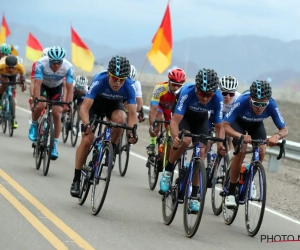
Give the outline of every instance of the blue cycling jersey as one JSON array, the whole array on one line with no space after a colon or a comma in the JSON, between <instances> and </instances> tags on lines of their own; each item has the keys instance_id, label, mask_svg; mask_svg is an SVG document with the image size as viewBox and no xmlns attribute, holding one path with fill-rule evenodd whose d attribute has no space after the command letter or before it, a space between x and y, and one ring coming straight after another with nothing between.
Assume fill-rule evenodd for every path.
<instances>
[{"instance_id":1,"label":"blue cycling jersey","mask_svg":"<svg viewBox=\"0 0 300 250\"><path fill-rule=\"evenodd\" d=\"M125 81L122 87L117 91L113 91L110 86L108 81L107 72L108 71L102 71L96 75L92 81L92 82L86 95L86 98L89 98L93 100L98 96L110 100L120 100L126 98L129 105L130 104L136 104L135 90L135 86L131 79L128 77Z\"/></svg>"},{"instance_id":2,"label":"blue cycling jersey","mask_svg":"<svg viewBox=\"0 0 300 250\"><path fill-rule=\"evenodd\" d=\"M213 110L214 112L213 116L214 114L215 123L222 123L223 113L222 114L223 106L223 98L221 93L218 89L215 94L211 99L206 105L201 104L198 99L196 90L195 85L195 83L188 83L190 84L185 84L180 90L180 95L178 99L174 113L174 114L178 114L183 115L185 114L187 110L197 113L204 113Z\"/></svg>"},{"instance_id":3,"label":"blue cycling jersey","mask_svg":"<svg viewBox=\"0 0 300 250\"><path fill-rule=\"evenodd\" d=\"M229 123L233 123L236 119L238 117L245 121L250 122L260 122L267 118L271 116L277 128L280 129L286 126L284 120L274 99L272 97L269 101L269 103L261 115L256 115L253 111L250 103L251 103L249 99L250 94L248 90L247 92L244 93L239 97L237 99L234 103L231 108L225 116L224 121Z\"/></svg>"}]
</instances>

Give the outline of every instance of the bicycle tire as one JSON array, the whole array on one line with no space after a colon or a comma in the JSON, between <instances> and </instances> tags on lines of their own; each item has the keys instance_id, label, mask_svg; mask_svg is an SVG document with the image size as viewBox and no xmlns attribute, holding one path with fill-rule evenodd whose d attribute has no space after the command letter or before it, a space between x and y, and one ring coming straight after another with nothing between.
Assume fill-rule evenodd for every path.
<instances>
[{"instance_id":1,"label":"bicycle tire","mask_svg":"<svg viewBox=\"0 0 300 250\"><path fill-rule=\"evenodd\" d=\"M4 135L6 132L7 126L6 111L6 107L5 102L2 98L2 114L1 112L2 118L2 131Z\"/></svg>"},{"instance_id":2,"label":"bicycle tire","mask_svg":"<svg viewBox=\"0 0 300 250\"><path fill-rule=\"evenodd\" d=\"M46 176L47 176L49 170L51 158L51 154L54 142L54 135L53 118L51 114L49 118L49 122L47 125L45 136L45 141L46 141L44 150L44 161L45 159L46 156L47 158L43 165L43 175ZM48 145L48 135L50 140L49 144L49 148Z\"/></svg>"},{"instance_id":3,"label":"bicycle tire","mask_svg":"<svg viewBox=\"0 0 300 250\"><path fill-rule=\"evenodd\" d=\"M68 138L69 132L69 130L66 125L66 116L64 116L62 126L62 135L63 143L67 143L66 142Z\"/></svg>"},{"instance_id":4,"label":"bicycle tire","mask_svg":"<svg viewBox=\"0 0 300 250\"><path fill-rule=\"evenodd\" d=\"M237 205L236 207L232 209L228 209L225 205L225 200L226 196L224 196L222 200L222 204L223 218L226 225L231 225L234 221L238 212L239 206L239 198L238 200L239 194L239 185L237 185L236 190L236 201ZM225 181L224 186L227 182L227 185L228 183L227 190L229 189L230 179L230 166L229 166L225 176ZM228 218L227 217L227 210L231 210L232 211L232 215ZM232 161L231 159L230 164L231 166Z\"/></svg>"},{"instance_id":5,"label":"bicycle tire","mask_svg":"<svg viewBox=\"0 0 300 250\"><path fill-rule=\"evenodd\" d=\"M165 225L170 225L173 221L175 217L177 211L178 205L179 186L179 181L180 183L179 176L177 177L174 183L174 185L171 185L170 190L170 191L164 194L162 198L162 210L163 220ZM171 195L172 204L174 205L172 213L168 216L166 214L166 209L167 205L166 204L166 199ZM179 160L177 164L176 163L177 167L178 173L180 173L181 165L181 160ZM171 179L171 183L173 183L174 176L174 172ZM176 169L176 165L175 168L173 169Z\"/></svg>"},{"instance_id":6,"label":"bicycle tire","mask_svg":"<svg viewBox=\"0 0 300 250\"><path fill-rule=\"evenodd\" d=\"M81 121L80 115L80 111L78 105L76 104L74 108L74 111L71 117L72 122L71 139L71 143L72 147L75 147L78 139L79 133L80 119ZM74 124L73 124L75 119L75 115L77 112L77 118L75 126L76 128L76 132L74 135L74 129L73 131Z\"/></svg>"},{"instance_id":7,"label":"bicycle tire","mask_svg":"<svg viewBox=\"0 0 300 250\"><path fill-rule=\"evenodd\" d=\"M44 120L43 117L38 125L37 141L36 142L35 152L36 168L38 171L40 168L43 157L44 150L41 150L41 136L43 133L42 128L43 130L43 122Z\"/></svg>"},{"instance_id":8,"label":"bicycle tire","mask_svg":"<svg viewBox=\"0 0 300 250\"><path fill-rule=\"evenodd\" d=\"M13 97L11 96L8 98L10 99L9 103L10 105L10 109L8 113L8 122L9 136L12 137L14 132L14 118L15 112L13 102Z\"/></svg>"},{"instance_id":9,"label":"bicycle tire","mask_svg":"<svg viewBox=\"0 0 300 250\"><path fill-rule=\"evenodd\" d=\"M192 238L196 233L199 227L204 209L206 192L206 171L204 163L202 159L198 159L200 160L196 160L194 164L195 164L193 171L193 173L189 173L194 175L194 174L197 169L199 169L200 187L199 185L200 199L200 207L198 212L197 215L196 221L194 226L190 228L188 224L188 220L187 216L189 212L188 211L189 202L188 199L189 186L193 183L189 183L186 188L185 192L184 203L183 218L185 233L188 238Z\"/></svg>"},{"instance_id":10,"label":"bicycle tire","mask_svg":"<svg viewBox=\"0 0 300 250\"><path fill-rule=\"evenodd\" d=\"M219 196L219 192L217 191L216 190L216 182L220 183L219 181L221 178L222 182L222 188L225 182L225 176L218 176L218 171L220 166L220 162L223 157L222 157L219 155L218 155L216 160L218 163L217 167L213 170L213 176L211 192L211 201L213 213L217 216L221 214L222 210L222 201L218 207L216 204L215 199L216 195ZM226 174L226 170L229 163L229 157L227 153L225 157L224 158L225 168L225 172Z\"/></svg>"},{"instance_id":11,"label":"bicycle tire","mask_svg":"<svg viewBox=\"0 0 300 250\"><path fill-rule=\"evenodd\" d=\"M128 130L123 130L123 132L120 139L119 148L119 157L118 155L119 161L119 172L122 177L124 177L127 171L128 167L130 151L130 146L128 142L127 131ZM125 159L124 170L122 167L122 160L121 156L123 151L125 151L126 155L126 161ZM125 145L121 145L123 144L123 139L125 133Z\"/></svg>"},{"instance_id":12,"label":"bicycle tire","mask_svg":"<svg viewBox=\"0 0 300 250\"><path fill-rule=\"evenodd\" d=\"M262 207L259 218L257 226L251 232L250 227L250 223L248 223L249 219L248 217L250 216L248 215L249 207L248 209L249 203L249 199L248 199L250 192L251 187L250 183L253 182L249 180L248 182L246 199L245 210L245 222L246 228L248 235L252 236L253 237L257 234L261 226L263 219L265 210L266 200L266 192L267 186L265 169L261 163L257 162L254 166L253 168L255 171L255 168L259 169L261 171L256 171L256 175L257 173L261 173L261 178L258 178L263 181L262 186L260 182L259 188L260 187L264 188L263 189L262 196L263 194L262 203ZM260 193L261 195L261 191L260 189Z\"/></svg>"},{"instance_id":13,"label":"bicycle tire","mask_svg":"<svg viewBox=\"0 0 300 250\"><path fill-rule=\"evenodd\" d=\"M112 170L113 156L113 148L111 142L108 142L103 148L102 155L101 159L100 159L98 171L94 173L93 184L91 198L92 214L95 216L99 213L104 203L107 193L110 181L111 174ZM98 180L101 181L100 177L103 170L103 164L101 164L102 160L104 160L106 156L106 151L108 150L109 152L109 156L107 170L107 174L106 181L102 197L99 204L97 208L94 207L94 200L93 198L95 194L95 190L97 185L98 185Z\"/></svg>"}]
</instances>

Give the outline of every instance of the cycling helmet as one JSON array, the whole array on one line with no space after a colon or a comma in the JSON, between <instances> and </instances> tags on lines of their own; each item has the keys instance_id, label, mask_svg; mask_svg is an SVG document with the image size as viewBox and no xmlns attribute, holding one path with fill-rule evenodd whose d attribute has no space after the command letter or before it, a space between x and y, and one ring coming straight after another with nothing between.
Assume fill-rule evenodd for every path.
<instances>
[{"instance_id":1,"label":"cycling helmet","mask_svg":"<svg viewBox=\"0 0 300 250\"><path fill-rule=\"evenodd\" d=\"M18 60L16 56L12 55L8 55L5 59L5 64L10 67L14 67L18 64Z\"/></svg>"},{"instance_id":2,"label":"cycling helmet","mask_svg":"<svg viewBox=\"0 0 300 250\"><path fill-rule=\"evenodd\" d=\"M84 75L80 75L76 77L75 81L75 85L77 89L79 89L84 90L84 89L87 85L88 84L88 80L87 77L83 76Z\"/></svg>"},{"instance_id":3,"label":"cycling helmet","mask_svg":"<svg viewBox=\"0 0 300 250\"><path fill-rule=\"evenodd\" d=\"M11 46L4 43L4 44L1 45L1 51L0 52L5 55L7 55L11 54Z\"/></svg>"},{"instance_id":4,"label":"cycling helmet","mask_svg":"<svg viewBox=\"0 0 300 250\"><path fill-rule=\"evenodd\" d=\"M131 66L129 62L126 58L127 57L114 56L110 61L108 65L108 72L117 77L124 78L129 76L131 68Z\"/></svg>"},{"instance_id":5,"label":"cycling helmet","mask_svg":"<svg viewBox=\"0 0 300 250\"><path fill-rule=\"evenodd\" d=\"M253 82L251 86L250 87L250 95L252 98L263 99L270 99L272 95L272 89L270 85L267 81L260 80L256 80L258 81Z\"/></svg>"},{"instance_id":6,"label":"cycling helmet","mask_svg":"<svg viewBox=\"0 0 300 250\"><path fill-rule=\"evenodd\" d=\"M225 76L220 79L220 87L221 91L230 91L234 92L237 91L238 86L238 82L235 77L229 76Z\"/></svg>"},{"instance_id":7,"label":"cycling helmet","mask_svg":"<svg viewBox=\"0 0 300 250\"><path fill-rule=\"evenodd\" d=\"M49 49L48 54L49 59L55 61L59 61L63 60L63 59L65 56L65 50L62 48L58 46L54 46Z\"/></svg>"},{"instance_id":8,"label":"cycling helmet","mask_svg":"<svg viewBox=\"0 0 300 250\"><path fill-rule=\"evenodd\" d=\"M130 73L129 77L133 80L135 80L137 72L135 67L132 65L131 66Z\"/></svg>"},{"instance_id":9,"label":"cycling helmet","mask_svg":"<svg viewBox=\"0 0 300 250\"><path fill-rule=\"evenodd\" d=\"M217 90L219 82L219 79L216 72L212 69L208 69L202 68L204 69L199 70L198 74L197 74L195 79L196 83L196 86L199 91L206 92L214 92Z\"/></svg>"},{"instance_id":10,"label":"cycling helmet","mask_svg":"<svg viewBox=\"0 0 300 250\"><path fill-rule=\"evenodd\" d=\"M48 56L48 51L51 49L48 47L46 48L44 48L42 53L42 57L47 56Z\"/></svg>"},{"instance_id":11,"label":"cycling helmet","mask_svg":"<svg viewBox=\"0 0 300 250\"><path fill-rule=\"evenodd\" d=\"M169 80L173 82L180 83L184 83L186 81L186 77L185 73L182 69L178 68L174 69L173 69L169 71L168 76Z\"/></svg>"}]
</instances>

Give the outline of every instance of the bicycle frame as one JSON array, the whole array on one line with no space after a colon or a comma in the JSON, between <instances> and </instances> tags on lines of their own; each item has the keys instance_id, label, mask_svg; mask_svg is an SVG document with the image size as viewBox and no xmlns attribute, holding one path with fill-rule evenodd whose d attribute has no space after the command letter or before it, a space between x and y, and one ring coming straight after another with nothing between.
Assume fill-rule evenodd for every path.
<instances>
[{"instance_id":1,"label":"bicycle frame","mask_svg":"<svg viewBox=\"0 0 300 250\"><path fill-rule=\"evenodd\" d=\"M10 98L12 95L12 87L9 85L6 90L3 94L2 99L2 107L4 106L3 104L6 104L5 108L6 109L2 111L2 112L4 111L5 113L5 119L8 119L8 114L10 110Z\"/></svg>"}]
</instances>

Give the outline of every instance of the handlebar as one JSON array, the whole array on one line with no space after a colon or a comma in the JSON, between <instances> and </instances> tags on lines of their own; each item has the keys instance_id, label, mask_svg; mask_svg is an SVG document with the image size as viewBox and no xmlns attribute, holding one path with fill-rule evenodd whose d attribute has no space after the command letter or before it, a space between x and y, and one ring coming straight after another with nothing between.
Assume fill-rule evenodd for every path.
<instances>
[{"instance_id":1,"label":"handlebar","mask_svg":"<svg viewBox=\"0 0 300 250\"><path fill-rule=\"evenodd\" d=\"M238 141L238 146L236 150L236 151L233 152L233 155L237 155L240 151L244 142L244 135L241 135L240 139Z\"/></svg>"},{"instance_id":2,"label":"handlebar","mask_svg":"<svg viewBox=\"0 0 300 250\"><path fill-rule=\"evenodd\" d=\"M69 106L70 109L72 105L72 102L55 101L53 100L47 100L35 98L34 102L35 106L38 102L43 102L47 103L51 105L60 104L64 105L64 104Z\"/></svg>"},{"instance_id":3,"label":"handlebar","mask_svg":"<svg viewBox=\"0 0 300 250\"><path fill-rule=\"evenodd\" d=\"M162 123L165 124L170 124L170 121L161 120L157 119L155 119L155 122L154 120L152 127L153 125L153 130L155 131L157 127L157 125Z\"/></svg>"},{"instance_id":4,"label":"handlebar","mask_svg":"<svg viewBox=\"0 0 300 250\"><path fill-rule=\"evenodd\" d=\"M24 82L0 82L0 84L5 85L19 85L17 84L23 85L26 83Z\"/></svg>"},{"instance_id":5,"label":"handlebar","mask_svg":"<svg viewBox=\"0 0 300 250\"><path fill-rule=\"evenodd\" d=\"M126 129L127 130L131 130L133 135L133 138L137 138L136 137L137 124L133 124L135 125L132 127L126 125L118 124L119 123L105 121L101 119L97 119L97 115L94 115L94 116L91 123L91 128L96 124L94 123L98 123L103 124L111 128L113 127Z\"/></svg>"},{"instance_id":6,"label":"handlebar","mask_svg":"<svg viewBox=\"0 0 300 250\"><path fill-rule=\"evenodd\" d=\"M195 138L200 141L207 140L219 142L223 142L226 149L228 148L228 136L224 137L226 138L224 139L218 137L214 137L207 135L202 134L198 134L186 133L184 129L179 133L178 137L180 140L180 144L181 146L184 137L188 137ZM173 147L174 150L177 150L178 148Z\"/></svg>"},{"instance_id":7,"label":"handlebar","mask_svg":"<svg viewBox=\"0 0 300 250\"><path fill-rule=\"evenodd\" d=\"M285 148L286 140L282 140L282 142L279 142L275 145L280 147L280 149L279 153L277 157L277 160L280 160L281 159L283 154L285 155ZM252 143L258 145L263 145L268 143L268 140L264 139L252 139Z\"/></svg>"}]
</instances>

